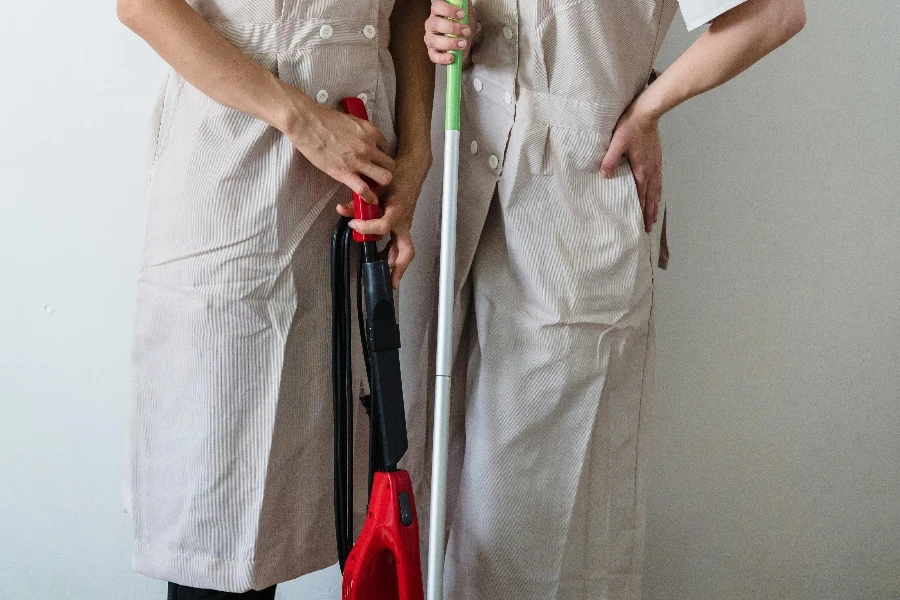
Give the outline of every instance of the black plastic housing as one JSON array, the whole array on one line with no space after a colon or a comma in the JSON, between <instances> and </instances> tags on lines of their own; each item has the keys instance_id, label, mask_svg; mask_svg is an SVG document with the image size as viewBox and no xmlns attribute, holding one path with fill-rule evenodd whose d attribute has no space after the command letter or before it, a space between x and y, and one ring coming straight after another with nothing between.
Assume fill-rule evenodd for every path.
<instances>
[{"instance_id":1,"label":"black plastic housing","mask_svg":"<svg viewBox=\"0 0 900 600\"><path fill-rule=\"evenodd\" d=\"M399 356L400 340L399 328L396 320L390 270L384 259L362 264L363 293L366 318L366 344L369 356L371 393L374 410L374 425L377 429L379 459L381 463L379 470L393 470L408 449L408 443Z\"/></svg>"}]
</instances>

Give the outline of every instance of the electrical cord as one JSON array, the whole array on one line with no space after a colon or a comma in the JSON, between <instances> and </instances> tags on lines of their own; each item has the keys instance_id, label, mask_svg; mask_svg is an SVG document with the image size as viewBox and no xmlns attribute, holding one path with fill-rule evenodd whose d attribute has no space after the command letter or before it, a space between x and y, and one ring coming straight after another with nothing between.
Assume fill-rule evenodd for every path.
<instances>
[{"instance_id":1,"label":"electrical cord","mask_svg":"<svg viewBox=\"0 0 900 600\"><path fill-rule=\"evenodd\" d=\"M334 228L331 246L332 339L332 376L334 439L334 505L336 538L339 563L342 570L352 545L353 528L352 493L353 468L352 463L352 382L349 278L349 251L351 231L347 225L350 219L342 218Z\"/></svg>"}]
</instances>

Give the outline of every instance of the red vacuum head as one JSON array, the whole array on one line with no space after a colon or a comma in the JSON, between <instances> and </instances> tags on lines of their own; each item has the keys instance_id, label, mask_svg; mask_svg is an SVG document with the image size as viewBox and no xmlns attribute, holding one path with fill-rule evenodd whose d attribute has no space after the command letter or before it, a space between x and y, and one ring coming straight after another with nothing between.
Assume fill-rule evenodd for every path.
<instances>
[{"instance_id":1,"label":"red vacuum head","mask_svg":"<svg viewBox=\"0 0 900 600\"><path fill-rule=\"evenodd\" d=\"M344 568L342 595L342 600L423 600L424 594L419 549L419 530L410 478L406 471L375 473L368 513L360 536L349 555Z\"/></svg>"}]
</instances>

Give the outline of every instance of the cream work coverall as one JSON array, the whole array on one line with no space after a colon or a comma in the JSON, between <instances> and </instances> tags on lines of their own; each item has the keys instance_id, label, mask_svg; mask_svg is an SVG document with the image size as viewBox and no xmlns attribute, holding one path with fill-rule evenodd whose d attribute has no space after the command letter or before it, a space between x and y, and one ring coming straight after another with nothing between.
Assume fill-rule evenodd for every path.
<instances>
[{"instance_id":1,"label":"cream work coverall","mask_svg":"<svg viewBox=\"0 0 900 600\"><path fill-rule=\"evenodd\" d=\"M657 245L645 231L635 183L627 160L609 180L598 171L618 118L647 84L658 49L679 5L674 0L477 0L479 27L473 46L473 65L463 76L457 257L456 352L453 383L449 525L445 586L446 600L634 600L640 597L643 546L647 427L653 383L652 288ZM418 223L416 242L420 252L407 303L435 292L437 261L426 241L438 236ZM680 0L687 26L698 27L742 0ZM407 344L410 356L433 345L434 310L427 310L412 329L428 334ZM434 357L419 353L419 367L407 370L408 389L431 393L429 382L418 375ZM437 203L439 191L432 183L419 207ZM420 506L428 488L420 487Z\"/></svg>"},{"instance_id":2,"label":"cream work coverall","mask_svg":"<svg viewBox=\"0 0 900 600\"><path fill-rule=\"evenodd\" d=\"M311 165L283 134L259 120L219 104L170 71L157 107L151 146L152 155L148 226L138 292L132 371L133 405L130 506L134 521L134 567L146 575L194 587L236 592L267 587L336 562L332 490L332 417L331 412L329 246L337 203L350 201L350 191ZM359 96L366 100L370 117L393 145L394 68L387 46L392 0L191 0L192 6L226 38L272 72L320 102L337 108L342 97ZM356 507L365 511L365 474L363 470Z\"/></svg>"}]
</instances>

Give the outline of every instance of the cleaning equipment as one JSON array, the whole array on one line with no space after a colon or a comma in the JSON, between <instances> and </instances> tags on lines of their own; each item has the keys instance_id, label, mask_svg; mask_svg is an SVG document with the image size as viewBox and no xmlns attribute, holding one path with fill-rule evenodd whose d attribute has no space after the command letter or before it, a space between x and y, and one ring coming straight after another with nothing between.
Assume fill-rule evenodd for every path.
<instances>
[{"instance_id":1,"label":"cleaning equipment","mask_svg":"<svg viewBox=\"0 0 900 600\"><path fill-rule=\"evenodd\" d=\"M453 310L456 250L456 230L459 158L462 51L451 51L455 61L447 67L445 134L439 287L433 446L427 586L427 600L443 600L444 543L446 522L446 497L449 432L449 411L452 359ZM453 5L462 9L464 13L462 23L468 24L468 0L447 0Z\"/></svg>"},{"instance_id":2,"label":"cleaning equipment","mask_svg":"<svg viewBox=\"0 0 900 600\"><path fill-rule=\"evenodd\" d=\"M332 374L334 413L334 472L335 524L339 562L343 573L342 600L424 600L419 548L419 530L412 487L408 472L396 469L408 446L399 358L400 339L389 267L379 256L377 246L380 236L364 235L349 229L349 218L341 218L334 230L331 251L332 319ZM357 318L370 391L369 395L361 399L370 420L369 463L369 501L367 515L358 540L353 544L353 422L353 380L351 364L352 321L351 302L351 241L360 249L356 282ZM355 193L353 197L354 217L357 221L381 218L380 206L368 204ZM359 98L347 98L341 102L346 112L360 119L368 119L364 103ZM368 185L377 192L375 182L367 181Z\"/></svg>"}]
</instances>

